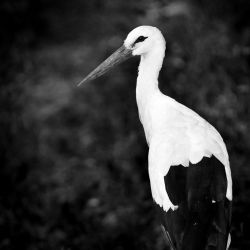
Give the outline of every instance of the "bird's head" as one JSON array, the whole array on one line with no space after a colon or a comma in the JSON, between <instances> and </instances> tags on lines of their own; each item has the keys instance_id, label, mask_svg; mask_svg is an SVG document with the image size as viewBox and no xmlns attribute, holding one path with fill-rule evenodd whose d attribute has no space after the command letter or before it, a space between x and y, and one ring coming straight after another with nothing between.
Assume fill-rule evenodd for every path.
<instances>
[{"instance_id":1,"label":"bird's head","mask_svg":"<svg viewBox=\"0 0 250 250\"><path fill-rule=\"evenodd\" d=\"M124 42L124 45L126 49L131 50L133 56L139 55L144 55L148 53L153 50L156 46L163 45L165 48L165 40L163 37L161 32L156 27L148 26L139 26L131 31L128 35Z\"/></svg>"},{"instance_id":2,"label":"bird's head","mask_svg":"<svg viewBox=\"0 0 250 250\"><path fill-rule=\"evenodd\" d=\"M81 81L78 86L88 81L93 80L99 77L107 72L116 65L126 60L131 57L136 55L141 56L145 55L149 53L159 46L163 47L165 50L165 41L162 34L156 27L148 26L139 26L131 31L127 36L122 46L117 50L102 63Z\"/></svg>"}]
</instances>

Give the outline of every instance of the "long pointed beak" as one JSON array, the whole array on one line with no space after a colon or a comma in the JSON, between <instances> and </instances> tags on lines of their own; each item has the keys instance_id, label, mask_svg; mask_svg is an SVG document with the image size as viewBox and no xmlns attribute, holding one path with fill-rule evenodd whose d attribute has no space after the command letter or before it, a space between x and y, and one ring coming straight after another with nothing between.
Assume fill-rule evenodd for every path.
<instances>
[{"instance_id":1,"label":"long pointed beak","mask_svg":"<svg viewBox=\"0 0 250 250\"><path fill-rule=\"evenodd\" d=\"M107 72L111 69L116 65L117 65L131 57L132 57L132 50L130 49L128 49L123 45L110 56L95 69L82 80L76 85L79 86L82 84L95 79L99 77Z\"/></svg>"}]
</instances>

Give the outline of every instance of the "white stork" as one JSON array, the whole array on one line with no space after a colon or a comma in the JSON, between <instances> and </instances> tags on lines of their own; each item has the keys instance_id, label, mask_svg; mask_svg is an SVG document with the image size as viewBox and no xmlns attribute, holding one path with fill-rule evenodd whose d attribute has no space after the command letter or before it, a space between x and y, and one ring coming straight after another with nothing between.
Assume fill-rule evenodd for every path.
<instances>
[{"instance_id":1,"label":"white stork","mask_svg":"<svg viewBox=\"0 0 250 250\"><path fill-rule=\"evenodd\" d=\"M176 101L172 98L161 93L158 87L158 77L163 61L165 53L165 40L162 34L157 28L150 26L140 26L130 32L121 47L78 84L97 78L119 63L132 56L140 56L141 58L138 72L136 94L139 116L144 129L146 138L149 148L148 167L152 196L161 215L162 228L166 239L171 250L227 250L230 243L230 229L232 198L232 178L227 150L222 138L216 129L194 111Z\"/></svg>"}]
</instances>

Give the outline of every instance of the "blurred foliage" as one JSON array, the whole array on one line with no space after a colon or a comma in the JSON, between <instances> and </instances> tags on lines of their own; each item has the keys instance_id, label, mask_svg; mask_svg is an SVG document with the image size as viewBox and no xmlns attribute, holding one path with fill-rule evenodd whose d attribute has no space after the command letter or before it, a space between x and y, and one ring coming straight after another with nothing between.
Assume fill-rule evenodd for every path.
<instances>
[{"instance_id":1,"label":"blurred foliage","mask_svg":"<svg viewBox=\"0 0 250 250\"><path fill-rule=\"evenodd\" d=\"M0 181L0 249L163 249L164 245L152 202L147 171L147 149L142 128L139 122L135 98L135 83L138 59L133 59L105 76L80 88L76 88L76 83L121 44L127 33L136 26L145 24L157 26L162 30L167 41L166 59L160 77L160 87L162 91L195 110L218 128L226 142L229 152L234 182L234 204L231 249L248 249L250 241L246 234L249 228L250 190L250 143L248 134L249 124L250 91L249 76L250 33L249 20L250 3L246 0L199 1L195 0L169 1L157 0L134 1L130 0L105 1L97 0L90 1L2 0L0 4L1 48L0 85L0 152L1 156Z\"/></svg>"}]
</instances>

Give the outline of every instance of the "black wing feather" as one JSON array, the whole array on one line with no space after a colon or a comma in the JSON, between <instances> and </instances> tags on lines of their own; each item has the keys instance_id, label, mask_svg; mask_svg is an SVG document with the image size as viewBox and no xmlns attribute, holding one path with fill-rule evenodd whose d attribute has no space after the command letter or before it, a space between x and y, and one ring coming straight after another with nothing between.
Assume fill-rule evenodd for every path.
<instances>
[{"instance_id":1,"label":"black wing feather","mask_svg":"<svg viewBox=\"0 0 250 250\"><path fill-rule=\"evenodd\" d=\"M231 221L231 203L226 197L227 181L224 167L213 155L210 159L205 157L198 164L190 165L189 167L177 166L172 166L165 178L166 189L171 201L180 207L175 211L169 210L167 213L157 206L161 216L161 222L170 236L172 244L174 249L181 250L226 250Z\"/></svg>"}]
</instances>

